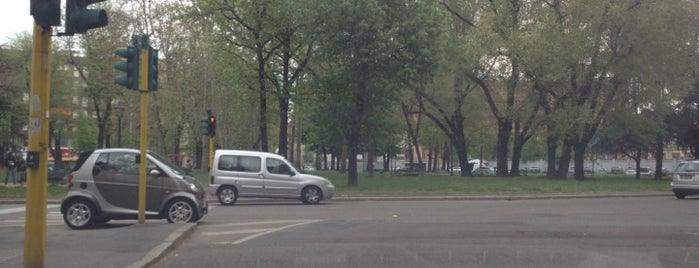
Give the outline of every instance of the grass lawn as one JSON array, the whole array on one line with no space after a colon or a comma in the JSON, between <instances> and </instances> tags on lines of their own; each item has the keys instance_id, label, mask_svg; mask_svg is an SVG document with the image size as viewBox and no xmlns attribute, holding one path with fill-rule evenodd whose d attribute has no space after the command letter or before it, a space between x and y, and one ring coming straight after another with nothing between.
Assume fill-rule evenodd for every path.
<instances>
[{"instance_id":1,"label":"grass lawn","mask_svg":"<svg viewBox=\"0 0 699 268\"><path fill-rule=\"evenodd\" d=\"M314 174L330 179L336 187L339 195L347 194L352 195L397 195L414 194L437 195L490 194L514 194L561 193L565 194L576 193L640 192L655 192L670 191L669 179L656 181L649 177L643 177L637 180L634 176L620 175L598 175L581 180L575 180L571 178L564 180L544 178L542 174L537 176L505 177L484 176L478 177L465 177L445 175L429 174L421 176L397 176L385 173L377 173L372 177L367 177L365 173L359 176L359 187L347 187L347 174L331 171L323 172L314 172Z\"/></svg>"},{"instance_id":2,"label":"grass lawn","mask_svg":"<svg viewBox=\"0 0 699 268\"><path fill-rule=\"evenodd\" d=\"M359 173L359 187L347 187L347 174L334 171L316 171L309 173L330 179L337 188L337 195L365 196L376 195L410 195L414 194L431 195L526 194L558 194L625 192L637 193L646 192L670 192L669 178L657 181L649 177L644 177L636 180L634 176L624 175L600 175L590 176L583 180L575 180L571 178L566 180L550 179L546 178L541 175L533 175L517 177L496 177L490 176L470 177L430 174L426 174L422 176L398 176L387 173L375 173L373 177L368 177L368 173ZM7 187L0 183L0 198L25 198L25 187ZM62 198L66 191L66 186L49 184L48 189L48 198ZM193 175L206 186L209 182L208 173L195 170Z\"/></svg>"}]
</instances>

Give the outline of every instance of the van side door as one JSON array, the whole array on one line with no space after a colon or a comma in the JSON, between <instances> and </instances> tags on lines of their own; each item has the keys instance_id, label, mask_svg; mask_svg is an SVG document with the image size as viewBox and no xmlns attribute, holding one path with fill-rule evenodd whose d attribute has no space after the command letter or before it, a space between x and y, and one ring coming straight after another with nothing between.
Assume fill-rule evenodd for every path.
<instances>
[{"instance_id":1,"label":"van side door","mask_svg":"<svg viewBox=\"0 0 699 268\"><path fill-rule=\"evenodd\" d=\"M268 157L265 160L264 181L265 195L275 197L280 197L284 196L289 197L296 197L300 196L299 182L295 173L288 163L280 159Z\"/></svg>"},{"instance_id":2,"label":"van side door","mask_svg":"<svg viewBox=\"0 0 699 268\"><path fill-rule=\"evenodd\" d=\"M237 186L239 196L259 196L264 194L262 172L262 159L258 156L234 155L220 155L217 167L219 172L216 179L219 184L227 184Z\"/></svg>"}]
</instances>

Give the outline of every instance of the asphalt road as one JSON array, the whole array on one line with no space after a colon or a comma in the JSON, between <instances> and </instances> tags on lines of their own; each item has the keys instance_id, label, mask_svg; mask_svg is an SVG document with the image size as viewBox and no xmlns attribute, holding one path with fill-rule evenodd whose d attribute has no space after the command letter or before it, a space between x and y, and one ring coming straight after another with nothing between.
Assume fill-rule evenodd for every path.
<instances>
[{"instance_id":1,"label":"asphalt road","mask_svg":"<svg viewBox=\"0 0 699 268\"><path fill-rule=\"evenodd\" d=\"M657 197L627 198L514 200L374 201L331 201L316 205L303 205L297 201L265 203L248 203L225 207L216 205L186 240L154 266L159 267L634 267L699 267L699 199L677 200L669 196Z\"/></svg>"},{"instance_id":2,"label":"asphalt road","mask_svg":"<svg viewBox=\"0 0 699 268\"><path fill-rule=\"evenodd\" d=\"M137 224L136 220L113 221L103 226L86 230L72 230L65 225L57 204L49 204L47 208L46 229L46 243L43 254L45 267L58 268L93 267L138 267L152 259L149 255L157 251L168 239L170 235L187 226L174 224L169 224L164 220L149 220L142 224ZM25 210L24 204L0 204L0 267L22 267L24 262Z\"/></svg>"}]
</instances>

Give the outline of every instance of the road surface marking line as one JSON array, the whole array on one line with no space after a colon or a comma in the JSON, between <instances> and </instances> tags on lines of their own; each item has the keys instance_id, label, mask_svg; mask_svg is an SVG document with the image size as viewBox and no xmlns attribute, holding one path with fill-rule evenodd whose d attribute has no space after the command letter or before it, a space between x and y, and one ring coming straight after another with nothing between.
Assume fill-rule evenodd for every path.
<instances>
[{"instance_id":1,"label":"road surface marking line","mask_svg":"<svg viewBox=\"0 0 699 268\"><path fill-rule=\"evenodd\" d=\"M259 237L286 229L294 227L318 222L322 221L320 220L309 220L311 221L307 221L289 225L278 228L272 229L268 231L252 235L233 242L233 244L240 244L245 242Z\"/></svg>"},{"instance_id":2,"label":"road surface marking line","mask_svg":"<svg viewBox=\"0 0 699 268\"><path fill-rule=\"evenodd\" d=\"M241 230L229 231L209 232L203 232L202 235L205 236L222 235L241 234L252 233L256 233L268 231L274 229L266 228L264 229L251 229Z\"/></svg>"},{"instance_id":3,"label":"road surface marking line","mask_svg":"<svg viewBox=\"0 0 699 268\"><path fill-rule=\"evenodd\" d=\"M295 223L305 222L307 220L278 220L274 221L262 221L248 222L230 223L222 224L206 225L201 227L215 227L213 228L220 227L229 227L238 226L255 225L274 224Z\"/></svg>"},{"instance_id":4,"label":"road surface marking line","mask_svg":"<svg viewBox=\"0 0 699 268\"><path fill-rule=\"evenodd\" d=\"M25 211L25 207L23 206L24 207L20 207L5 209L0 209L0 214L7 214L21 212ZM59 207L59 205L47 205L47 209L50 209Z\"/></svg>"}]
</instances>

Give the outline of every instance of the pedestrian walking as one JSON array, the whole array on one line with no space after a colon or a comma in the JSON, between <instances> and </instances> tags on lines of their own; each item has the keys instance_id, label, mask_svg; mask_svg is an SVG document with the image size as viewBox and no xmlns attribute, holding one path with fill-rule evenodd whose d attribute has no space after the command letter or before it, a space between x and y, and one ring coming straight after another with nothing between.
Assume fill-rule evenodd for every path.
<instances>
[{"instance_id":1,"label":"pedestrian walking","mask_svg":"<svg viewBox=\"0 0 699 268\"><path fill-rule=\"evenodd\" d=\"M15 164L16 172L19 177L19 183L23 185L26 181L26 168L27 168L25 159L22 156L22 154L17 154Z\"/></svg>"},{"instance_id":2,"label":"pedestrian walking","mask_svg":"<svg viewBox=\"0 0 699 268\"><path fill-rule=\"evenodd\" d=\"M182 162L182 167L185 171L187 176L188 175L191 175L192 170L193 166L192 158L190 156L186 155L182 158L184 158Z\"/></svg>"},{"instance_id":3,"label":"pedestrian walking","mask_svg":"<svg viewBox=\"0 0 699 268\"><path fill-rule=\"evenodd\" d=\"M5 185L7 185L9 180L9 177L12 176L12 181L14 185L16 182L16 164L15 162L16 160L13 153L9 152L7 156L5 158L5 165L7 168L5 176Z\"/></svg>"}]
</instances>

